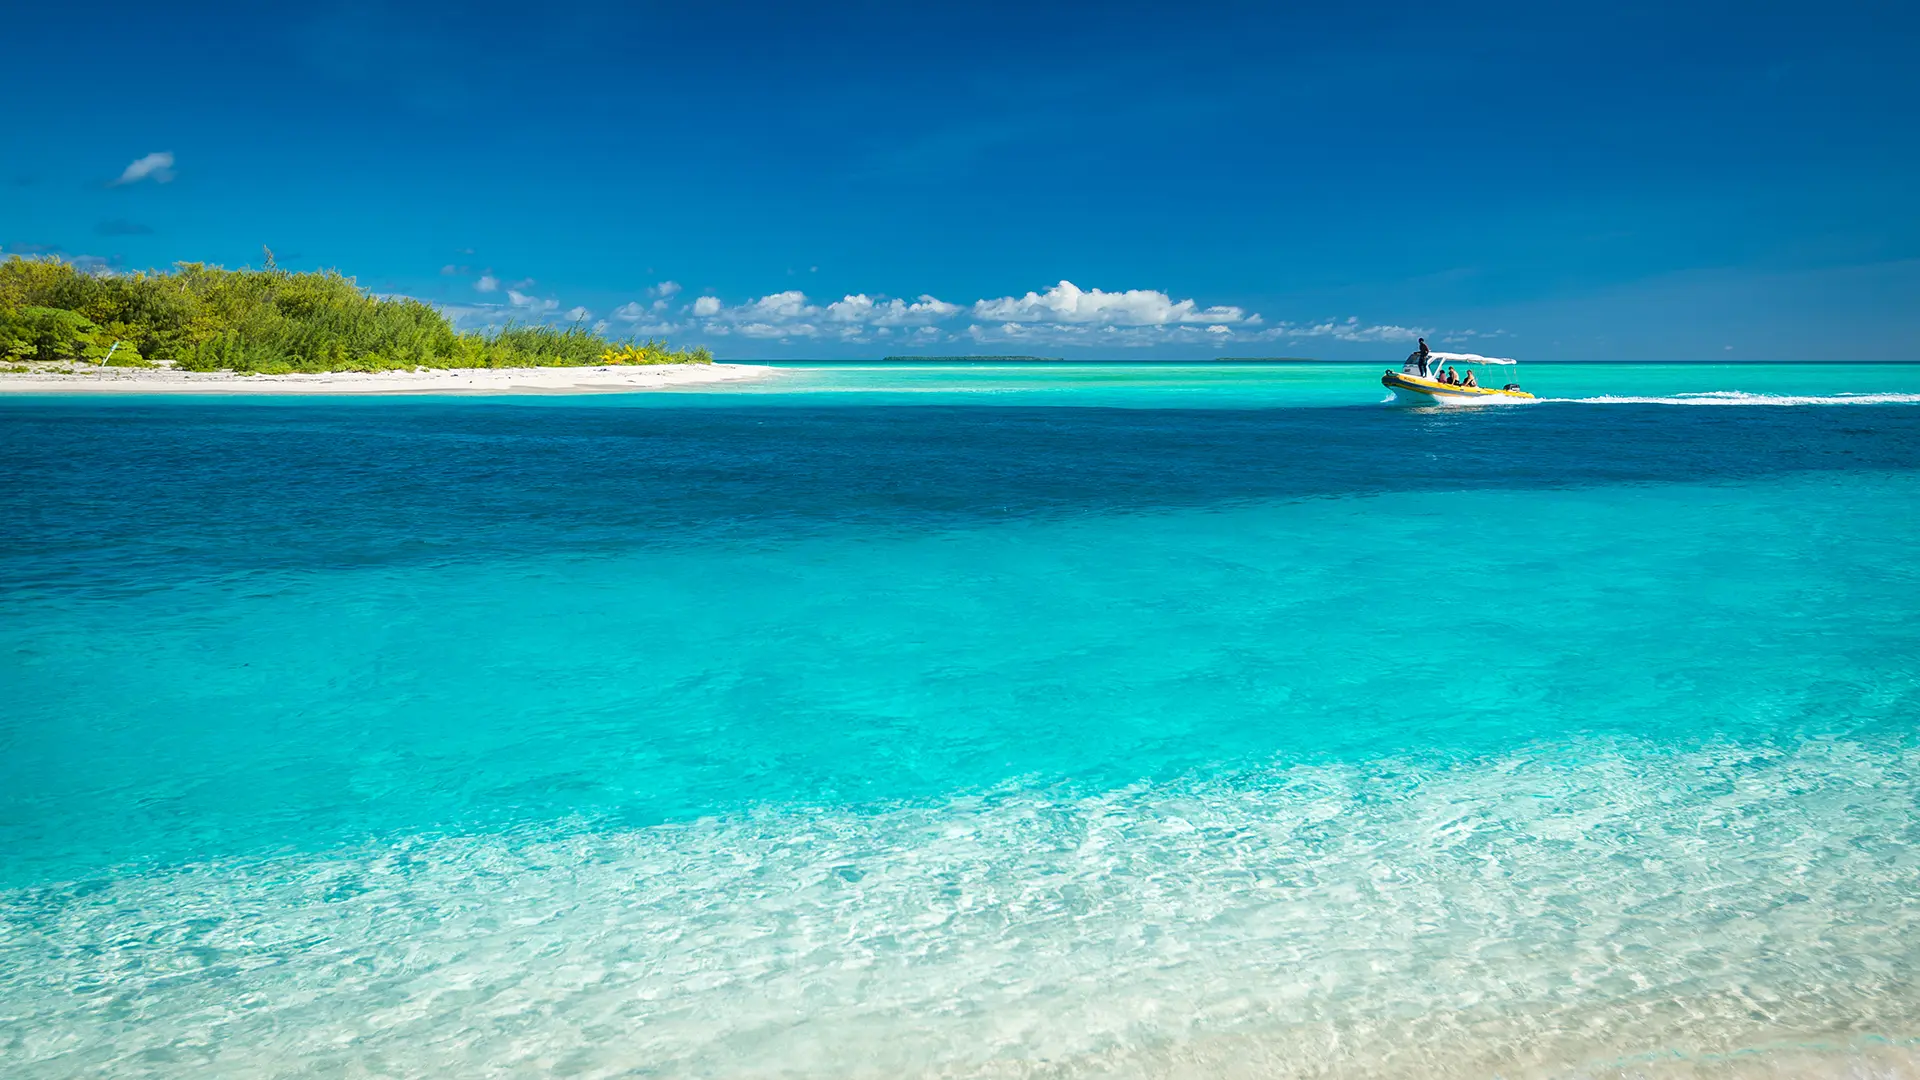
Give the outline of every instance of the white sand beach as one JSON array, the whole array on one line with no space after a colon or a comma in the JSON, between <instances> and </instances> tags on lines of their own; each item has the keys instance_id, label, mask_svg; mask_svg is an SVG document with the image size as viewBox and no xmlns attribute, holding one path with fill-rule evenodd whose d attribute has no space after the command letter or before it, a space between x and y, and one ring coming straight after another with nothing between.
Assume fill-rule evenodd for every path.
<instances>
[{"instance_id":1,"label":"white sand beach","mask_svg":"<svg viewBox=\"0 0 1920 1080\"><path fill-rule=\"evenodd\" d=\"M412 394L557 394L630 392L751 380L771 376L776 369L760 365L716 363L708 364L579 367L423 369L379 372L341 372L276 375L239 375L228 372L186 372L163 368L104 368L79 366L22 372L0 372L0 394L41 392L60 393L119 392L123 393Z\"/></svg>"}]
</instances>

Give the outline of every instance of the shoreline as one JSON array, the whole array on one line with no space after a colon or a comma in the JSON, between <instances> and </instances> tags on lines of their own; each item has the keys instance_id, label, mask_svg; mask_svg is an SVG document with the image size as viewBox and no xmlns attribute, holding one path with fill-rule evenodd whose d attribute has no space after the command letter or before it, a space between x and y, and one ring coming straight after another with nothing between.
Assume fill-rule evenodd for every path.
<instances>
[{"instance_id":1,"label":"shoreline","mask_svg":"<svg viewBox=\"0 0 1920 1080\"><path fill-rule=\"evenodd\" d=\"M762 365L715 363L691 364L572 366L520 368L455 368L356 372L350 371L272 375L240 375L229 372L187 372L164 368L80 368L70 371L0 372L0 395L18 393L347 394L581 394L634 392L746 381L771 377L776 369Z\"/></svg>"}]
</instances>

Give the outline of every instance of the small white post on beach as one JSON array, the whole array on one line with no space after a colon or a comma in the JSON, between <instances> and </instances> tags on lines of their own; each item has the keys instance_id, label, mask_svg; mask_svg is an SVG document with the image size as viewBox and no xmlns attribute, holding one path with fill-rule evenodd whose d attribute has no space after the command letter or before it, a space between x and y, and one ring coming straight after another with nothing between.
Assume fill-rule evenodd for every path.
<instances>
[{"instance_id":1,"label":"small white post on beach","mask_svg":"<svg viewBox=\"0 0 1920 1080\"><path fill-rule=\"evenodd\" d=\"M117 340L111 346L107 355L103 358L100 366L106 366L114 352L122 342Z\"/></svg>"}]
</instances>

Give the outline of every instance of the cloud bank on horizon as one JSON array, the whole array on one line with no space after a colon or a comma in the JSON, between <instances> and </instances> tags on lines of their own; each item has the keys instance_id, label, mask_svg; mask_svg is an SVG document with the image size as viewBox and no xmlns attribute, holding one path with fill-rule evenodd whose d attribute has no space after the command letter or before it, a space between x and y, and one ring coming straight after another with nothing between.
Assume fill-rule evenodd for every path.
<instances>
[{"instance_id":1,"label":"cloud bank on horizon","mask_svg":"<svg viewBox=\"0 0 1920 1080\"><path fill-rule=\"evenodd\" d=\"M953 344L1144 348L1181 344L1219 349L1234 343L1330 341L1349 342L1411 342L1422 336L1448 342L1504 333L1363 322L1358 316L1307 322L1268 322L1261 314L1230 305L1205 305L1152 289L1108 291L1063 280L1048 288L957 304L924 293L913 299L855 292L824 304L795 288L731 303L708 293L680 302L683 286L669 279L645 290L650 300L628 300L602 315L583 305L570 306L559 321L590 323L599 331L707 342L730 339L794 345L806 343L924 347ZM440 303L458 325L473 328L496 327L510 322L553 321L563 302L510 289L507 302ZM476 292L496 292L499 281L488 273L475 281Z\"/></svg>"}]
</instances>

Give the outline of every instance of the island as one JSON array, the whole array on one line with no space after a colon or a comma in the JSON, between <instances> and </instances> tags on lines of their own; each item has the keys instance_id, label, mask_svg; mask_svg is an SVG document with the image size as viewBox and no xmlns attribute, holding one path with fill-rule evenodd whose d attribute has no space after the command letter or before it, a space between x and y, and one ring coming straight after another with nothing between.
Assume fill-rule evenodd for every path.
<instances>
[{"instance_id":1,"label":"island","mask_svg":"<svg viewBox=\"0 0 1920 1080\"><path fill-rule=\"evenodd\" d=\"M90 273L58 258L10 257L0 264L0 391L123 391L522 392L614 391L762 377L770 368L716 363L707 348L676 349L660 339L609 338L579 322L566 326L511 323L484 331L459 331L439 309L414 298L375 295L336 270L294 273L274 267L270 254L264 269L231 269L185 262L168 271Z\"/></svg>"},{"instance_id":2,"label":"island","mask_svg":"<svg viewBox=\"0 0 1920 1080\"><path fill-rule=\"evenodd\" d=\"M338 271L290 272L273 266L270 254L266 268L234 270L183 262L170 271L88 273L61 259L12 256L0 265L0 359L9 364L74 362L134 368L159 364L185 371L277 374L436 368L502 368L639 364L710 364L713 358L707 349L675 350L662 340L608 339L579 323L564 327L512 323L484 332L458 331L439 309L414 298L375 296Z\"/></svg>"},{"instance_id":3,"label":"island","mask_svg":"<svg viewBox=\"0 0 1920 1080\"><path fill-rule=\"evenodd\" d=\"M881 362L926 362L949 363L1001 363L1010 362L1033 363L1062 363L1065 359L1058 357L1047 357L1020 355L894 355L881 357Z\"/></svg>"},{"instance_id":4,"label":"island","mask_svg":"<svg viewBox=\"0 0 1920 1080\"><path fill-rule=\"evenodd\" d=\"M1062 357L1048 357L1024 355L889 355L881 358L881 363L908 362L933 363L1091 363L1108 364L1116 362L1110 358L1102 358L1070 361ZM1148 364L1244 364L1317 363L1321 361L1305 357L1209 357L1205 358L1172 360L1160 359L1146 359L1128 362Z\"/></svg>"}]
</instances>

